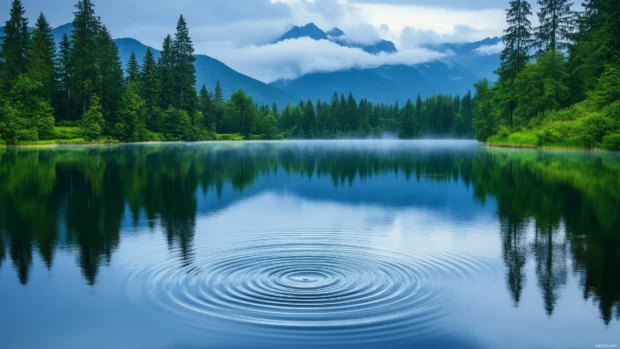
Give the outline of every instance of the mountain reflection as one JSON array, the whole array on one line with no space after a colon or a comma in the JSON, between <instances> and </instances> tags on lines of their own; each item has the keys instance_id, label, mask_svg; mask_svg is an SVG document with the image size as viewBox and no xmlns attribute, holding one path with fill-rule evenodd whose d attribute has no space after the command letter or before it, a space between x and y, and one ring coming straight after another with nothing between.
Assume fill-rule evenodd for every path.
<instances>
[{"instance_id":1,"label":"mountain reflection","mask_svg":"<svg viewBox=\"0 0 620 349\"><path fill-rule=\"evenodd\" d=\"M514 305L519 307L527 281L525 269L528 262L535 266L536 281L547 314L552 316L570 271L579 277L584 299L593 299L605 323L620 316L620 157L614 154L566 153L480 149L476 147L454 148L343 146L327 143L304 144L268 143L232 144L121 146L98 148L72 148L52 150L0 150L0 266L9 258L21 284L27 284L35 253L39 254L48 269L54 268L54 254L62 248L72 251L87 283L94 286L101 265L110 263L130 223L135 227L147 228L162 227L170 249L178 251L183 262L189 264L194 258L193 246L197 216L216 209L200 205L198 196L214 196L221 205L231 204L252 192L252 185L260 186L260 180L279 175L291 178L329 177L334 187L331 192L311 191L306 194L324 200L347 200L358 203L361 198L334 194L337 188L369 185L364 180L381 176L403 176L409 181L431 180L438 183L453 182L472 188L475 199L482 203L492 197L497 203L506 285ZM362 199L397 206L413 205L412 198L392 195L401 189L394 185ZM231 185L240 195L234 198L221 197L225 185ZM426 198L415 198L417 203L431 205Z\"/></svg>"}]
</instances>

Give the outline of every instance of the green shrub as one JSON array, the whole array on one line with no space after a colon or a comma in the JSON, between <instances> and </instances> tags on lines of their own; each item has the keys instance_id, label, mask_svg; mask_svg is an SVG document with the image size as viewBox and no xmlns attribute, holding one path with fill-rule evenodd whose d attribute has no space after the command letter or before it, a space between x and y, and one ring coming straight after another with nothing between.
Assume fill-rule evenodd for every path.
<instances>
[{"instance_id":1,"label":"green shrub","mask_svg":"<svg viewBox=\"0 0 620 349\"><path fill-rule=\"evenodd\" d=\"M604 137L603 138L602 144L604 149L616 151L620 151L620 134L611 134L613 135L608 135Z\"/></svg>"},{"instance_id":2,"label":"green shrub","mask_svg":"<svg viewBox=\"0 0 620 349\"><path fill-rule=\"evenodd\" d=\"M82 138L82 131L79 127L65 126L56 126L55 129L55 139L60 140L70 140L80 138Z\"/></svg>"},{"instance_id":3,"label":"green shrub","mask_svg":"<svg viewBox=\"0 0 620 349\"><path fill-rule=\"evenodd\" d=\"M582 125L582 130L583 138L586 148L590 149L596 147L600 145L604 137L614 129L612 120L599 113L585 120Z\"/></svg>"}]
</instances>

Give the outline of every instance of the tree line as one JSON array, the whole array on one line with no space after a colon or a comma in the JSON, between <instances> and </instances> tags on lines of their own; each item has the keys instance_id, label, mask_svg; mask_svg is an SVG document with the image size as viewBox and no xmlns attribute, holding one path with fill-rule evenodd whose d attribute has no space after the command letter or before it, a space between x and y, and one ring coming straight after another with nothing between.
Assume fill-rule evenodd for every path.
<instances>
[{"instance_id":1,"label":"tree line","mask_svg":"<svg viewBox=\"0 0 620 349\"><path fill-rule=\"evenodd\" d=\"M508 25L503 38L504 46L495 84L484 79L474 85L474 95L468 92L464 97L443 95L407 101L403 105L379 103L335 93L329 101L302 101L297 105L289 105L279 110L277 105L257 105L242 91L235 92L225 101L219 81L212 91L204 86L197 92L194 50L185 19L180 15L174 36L169 35L164 39L159 60L149 48L141 63L133 53L126 67L121 66L118 49L109 32L95 13L92 0L80 0L77 4L71 34L63 36L57 48L51 28L44 15L40 15L31 34L21 0L13 0L0 49L0 142L12 144L28 141L82 137L86 141L188 141L218 139L218 134L237 134L244 139L375 137L386 133L405 138L428 136L475 137L482 141L518 142L518 137L525 137L525 141L539 145L561 142L587 147L620 148L620 11L615 0L586 0L582 12L573 11L569 0L538 0L540 25L535 28L531 25L532 8L527 0L512 0L506 13ZM80 126L77 130L61 126Z\"/></svg>"},{"instance_id":2,"label":"tree line","mask_svg":"<svg viewBox=\"0 0 620 349\"><path fill-rule=\"evenodd\" d=\"M587 0L583 2L583 11L574 11L570 0L537 0L540 10L537 14L540 25L534 28L529 18L533 15L529 2L525 0L512 0L506 14L508 25L503 40L505 47L501 55L501 65L496 71L498 79L495 85L484 79L475 85L474 110L474 126L477 138L482 141L505 140L511 143L530 140L538 145L553 144L571 144L591 148L595 147L620 150L620 7L617 0Z\"/></svg>"},{"instance_id":3,"label":"tree line","mask_svg":"<svg viewBox=\"0 0 620 349\"><path fill-rule=\"evenodd\" d=\"M443 95L409 101L405 105L373 103L364 98L357 100L351 93L347 97L335 93L330 101L302 101L297 105L289 105L279 110L277 105L257 105L242 91L235 92L226 101L219 80L212 91L203 85L197 92L194 50L185 18L179 17L174 36L168 35L164 40L158 60L149 47L141 63L133 52L126 67L122 67L117 47L106 27L95 13L95 7L91 0L82 0L76 3L71 35L64 34L57 47L45 14L41 13L31 33L21 0L13 0L0 51L0 87L3 93L0 99L0 139L7 144L17 144L21 142L79 137L87 141L190 141L215 139L218 134L238 134L245 139L371 137L389 133L406 139L423 135L473 137L473 104L470 92L462 98ZM79 126L79 132L71 132L70 128L56 126ZM69 136L62 134L69 129Z\"/></svg>"}]
</instances>

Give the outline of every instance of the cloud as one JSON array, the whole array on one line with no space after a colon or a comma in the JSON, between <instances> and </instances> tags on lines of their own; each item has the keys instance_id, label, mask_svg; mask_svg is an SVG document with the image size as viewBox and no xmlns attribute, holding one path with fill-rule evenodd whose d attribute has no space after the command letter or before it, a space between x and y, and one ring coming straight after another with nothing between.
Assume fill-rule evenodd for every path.
<instances>
[{"instance_id":1,"label":"cloud","mask_svg":"<svg viewBox=\"0 0 620 349\"><path fill-rule=\"evenodd\" d=\"M479 54L482 55L492 55L500 53L505 47L505 46L503 42L499 42L498 44L492 45L481 46L475 49L474 51Z\"/></svg>"},{"instance_id":2,"label":"cloud","mask_svg":"<svg viewBox=\"0 0 620 349\"><path fill-rule=\"evenodd\" d=\"M286 40L272 45L255 46L233 49L224 49L212 52L214 57L227 63L231 68L265 82L270 82L280 79L293 79L303 75L315 72L329 72L355 68L372 68L384 65L414 65L444 58L447 54L421 48L405 50L395 54L385 54L375 55L369 54L360 49L343 47L327 40L314 41L308 38Z\"/></svg>"}]
</instances>

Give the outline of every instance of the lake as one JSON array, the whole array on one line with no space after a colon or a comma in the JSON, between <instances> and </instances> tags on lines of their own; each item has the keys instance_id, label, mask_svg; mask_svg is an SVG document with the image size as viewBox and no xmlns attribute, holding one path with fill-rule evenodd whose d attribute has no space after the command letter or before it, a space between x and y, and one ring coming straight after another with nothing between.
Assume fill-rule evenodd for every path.
<instances>
[{"instance_id":1,"label":"lake","mask_svg":"<svg viewBox=\"0 0 620 349\"><path fill-rule=\"evenodd\" d=\"M620 346L620 154L614 153L493 149L468 141L343 141L163 144L0 150L0 348L324 348L591 348Z\"/></svg>"}]
</instances>

